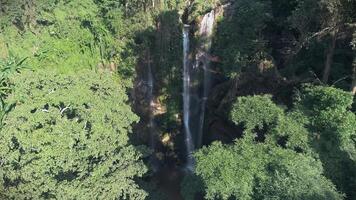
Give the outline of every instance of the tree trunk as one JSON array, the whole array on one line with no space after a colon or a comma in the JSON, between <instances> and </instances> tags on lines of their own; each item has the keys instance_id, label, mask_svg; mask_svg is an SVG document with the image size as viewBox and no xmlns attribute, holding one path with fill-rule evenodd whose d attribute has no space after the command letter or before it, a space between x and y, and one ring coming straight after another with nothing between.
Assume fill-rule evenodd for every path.
<instances>
[{"instance_id":1,"label":"tree trunk","mask_svg":"<svg viewBox=\"0 0 356 200\"><path fill-rule=\"evenodd\" d=\"M353 72L352 81L351 90L353 95L356 95L356 55L355 55L353 63Z\"/></svg>"},{"instance_id":2,"label":"tree trunk","mask_svg":"<svg viewBox=\"0 0 356 200\"><path fill-rule=\"evenodd\" d=\"M322 79L323 83L327 84L329 79L331 69L333 62L333 60L335 49L337 37L337 32L335 31L331 33L331 42L327 53L325 65Z\"/></svg>"},{"instance_id":3,"label":"tree trunk","mask_svg":"<svg viewBox=\"0 0 356 200\"><path fill-rule=\"evenodd\" d=\"M351 27L353 27L353 35L352 33L353 39L351 43L352 45L354 59L353 60L352 67L353 71L352 78L351 91L353 95L356 95L356 24L355 24Z\"/></svg>"}]
</instances>

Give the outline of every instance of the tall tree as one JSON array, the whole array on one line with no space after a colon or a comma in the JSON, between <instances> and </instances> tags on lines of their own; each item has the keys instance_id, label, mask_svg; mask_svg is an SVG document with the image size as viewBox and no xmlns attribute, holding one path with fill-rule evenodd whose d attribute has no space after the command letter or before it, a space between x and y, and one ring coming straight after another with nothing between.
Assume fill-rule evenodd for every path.
<instances>
[{"instance_id":1,"label":"tall tree","mask_svg":"<svg viewBox=\"0 0 356 200\"><path fill-rule=\"evenodd\" d=\"M307 86L303 91L299 102L296 103L296 109L308 118L306 125L313 136L312 143L315 150L319 155L325 169L325 175L335 183L339 190L343 191L347 195L348 199L355 199L356 195L354 188L356 187L356 119L355 115L351 110L353 101L353 97L350 93L335 88L318 86L316 87Z\"/></svg>"},{"instance_id":2,"label":"tall tree","mask_svg":"<svg viewBox=\"0 0 356 200\"><path fill-rule=\"evenodd\" d=\"M98 74L91 71L82 71L75 75L65 75L47 71L34 72L26 71L10 79L15 86L13 93L7 98L7 103L15 105L14 109L7 115L0 133L0 181L5 199L128 199L143 200L148 195L135 183L134 178L140 177L147 171L141 159L142 153L135 147L130 144L128 135L131 131L131 124L139 119L127 104L128 98L125 94L125 90L111 74Z\"/></svg>"},{"instance_id":3,"label":"tall tree","mask_svg":"<svg viewBox=\"0 0 356 200\"><path fill-rule=\"evenodd\" d=\"M242 199L246 200L259 199L273 199L282 200L286 199L293 200L323 200L327 199L334 200L342 200L342 195L336 191L335 186L326 177L322 175L323 170L320 161L316 160L310 156L299 154L293 151L265 144L253 144L243 139L237 141L231 145L223 145L220 143L215 143L198 151L195 156L197 160L196 175L200 178L203 185L196 188L204 188L205 198L209 200L219 199L223 200L234 199Z\"/></svg>"},{"instance_id":4,"label":"tall tree","mask_svg":"<svg viewBox=\"0 0 356 200\"><path fill-rule=\"evenodd\" d=\"M321 73L322 81L326 84L330 81L330 77L333 65L335 65L334 58L337 51L339 42L347 40L351 37L350 24L355 23L355 17L354 10L356 9L356 5L355 1L347 0L320 0L316 1L312 0L298 0L298 5L291 16L290 20L292 27L298 30L298 43L296 52L298 52L309 45L312 40L317 39L319 47L323 42L327 46L324 57L324 65Z\"/></svg>"},{"instance_id":5,"label":"tall tree","mask_svg":"<svg viewBox=\"0 0 356 200\"><path fill-rule=\"evenodd\" d=\"M344 198L336 189L333 183L323 175L323 168L320 160L316 159L309 146L310 139L308 131L303 126L303 119L298 112L287 113L281 108L272 102L270 96L250 96L246 97L238 97L231 111L231 120L237 125L243 125L244 129L243 135L241 139L237 139L234 144L224 145L220 143L214 143L208 147L204 147L195 154L197 164L195 172L196 177L189 181L195 185L196 191L192 188L190 190L185 187L185 195L188 199L192 199L194 192L199 192L204 193L206 199L244 199L248 200L257 199L274 199L281 200L285 199L296 200L320 200L329 199L340 200Z\"/></svg>"}]
</instances>

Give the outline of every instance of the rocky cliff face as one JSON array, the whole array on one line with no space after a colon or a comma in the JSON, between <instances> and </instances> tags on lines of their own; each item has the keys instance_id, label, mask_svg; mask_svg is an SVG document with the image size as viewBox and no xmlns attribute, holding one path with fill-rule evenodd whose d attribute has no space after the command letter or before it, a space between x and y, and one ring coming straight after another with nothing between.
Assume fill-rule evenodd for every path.
<instances>
[{"instance_id":1,"label":"rocky cliff face","mask_svg":"<svg viewBox=\"0 0 356 200\"><path fill-rule=\"evenodd\" d=\"M170 156L174 157L184 151L182 120L182 106L176 113L172 108L172 102L175 104L183 104L181 95L183 82L181 78L183 73L181 52L174 52L170 49L176 49L180 50L182 46L181 30L175 30L182 27L176 13L172 12L163 13L157 17L156 28L153 32L152 47L142 50L142 54L137 63L136 72L137 76L134 82L134 86L131 92L131 100L135 113L139 115L141 119L139 124L135 127L136 139L139 143L150 144L151 121L153 116L157 124L155 129L157 137L157 146L156 153L160 154L165 159ZM213 139L218 139L224 141L229 141L237 137L239 128L230 123L225 117L231 103L238 95L249 94L253 94L250 88L255 88L250 81L257 85L260 84L257 88L263 88L265 78L247 79L248 75L246 77L230 80L220 73L216 66L221 59L209 53L201 39L201 35L205 33L204 27L202 24L207 22L207 16L213 12L214 20L222 16L226 18L233 14L233 9L231 9L231 2L227 4L218 6L207 14L197 17L194 21L190 22L190 30L189 34L193 41L190 45L189 59L195 74L191 89L197 94L192 94L192 98L197 100L195 108L202 111L201 102L206 101L204 108L207 110L203 120L198 114L196 117L197 121L204 122L203 133L203 144L208 142ZM209 90L205 89L206 81L203 75L209 73ZM149 81L150 73L154 82L154 88ZM214 32L209 32L209 37L214 37ZM209 63L209 67L206 67L206 63ZM264 91L257 91L261 93Z\"/></svg>"}]
</instances>

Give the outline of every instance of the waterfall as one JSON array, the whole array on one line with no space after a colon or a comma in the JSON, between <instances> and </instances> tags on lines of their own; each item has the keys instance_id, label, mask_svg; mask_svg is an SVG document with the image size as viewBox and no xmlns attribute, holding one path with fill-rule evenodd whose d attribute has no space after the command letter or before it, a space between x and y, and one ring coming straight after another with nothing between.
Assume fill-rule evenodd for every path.
<instances>
[{"instance_id":1,"label":"waterfall","mask_svg":"<svg viewBox=\"0 0 356 200\"><path fill-rule=\"evenodd\" d=\"M183 82L183 111L184 115L183 117L185 136L185 141L187 153L187 169L192 171L194 167L194 161L193 154L195 147L199 147L202 143L202 139L204 123L206 105L208 98L211 82L210 57L210 50L212 43L212 36L215 18L215 11L213 10L205 15L203 18L199 29L198 36L200 40L197 47L194 66L190 64L189 56L189 33L190 25L184 25L183 30L183 69L184 73ZM201 73L203 73L203 81L199 78Z\"/></svg>"},{"instance_id":2,"label":"waterfall","mask_svg":"<svg viewBox=\"0 0 356 200\"><path fill-rule=\"evenodd\" d=\"M200 44L197 51L196 58L196 62L195 67L203 66L202 67L204 71L203 92L201 100L201 105L200 112L197 142L197 146L201 146L202 142L203 135L203 131L205 115L206 103L208 99L209 91L211 86L211 82L210 61L210 51L212 43L212 37L214 25L215 17L215 11L213 10L206 14L203 18L199 30Z\"/></svg>"},{"instance_id":3,"label":"waterfall","mask_svg":"<svg viewBox=\"0 0 356 200\"><path fill-rule=\"evenodd\" d=\"M150 136L150 147L154 152L156 148L157 132L155 121L155 117L154 113L155 109L153 92L154 86L153 72L152 71L150 56L148 54L147 69L147 79L146 81L148 89L147 90L147 100L149 104L149 121L148 125ZM159 167L159 163L153 151L153 154L150 159L151 164L154 171L157 171Z\"/></svg>"},{"instance_id":4,"label":"waterfall","mask_svg":"<svg viewBox=\"0 0 356 200\"><path fill-rule=\"evenodd\" d=\"M154 130L155 125L154 120L154 111L153 92L153 76L152 72L151 65L152 64L148 63L147 81L148 91L147 97L149 104L149 119L150 137L150 145L153 150L155 147L155 140L154 135L155 137Z\"/></svg>"},{"instance_id":5,"label":"waterfall","mask_svg":"<svg viewBox=\"0 0 356 200\"><path fill-rule=\"evenodd\" d=\"M190 99L191 101L190 86L191 72L190 68L188 55L189 53L189 30L190 26L188 25L184 25L183 30L183 112L184 114L183 119L185 135L185 141L187 153L187 163L186 165L188 170L193 170L194 164L194 160L192 154L194 150L194 143L190 126L190 112L191 104Z\"/></svg>"}]
</instances>

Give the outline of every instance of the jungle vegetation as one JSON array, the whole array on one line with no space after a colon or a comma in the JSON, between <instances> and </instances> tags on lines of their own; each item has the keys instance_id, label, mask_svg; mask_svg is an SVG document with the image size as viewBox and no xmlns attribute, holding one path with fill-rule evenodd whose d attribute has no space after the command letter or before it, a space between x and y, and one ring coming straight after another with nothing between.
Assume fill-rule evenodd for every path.
<instances>
[{"instance_id":1,"label":"jungle vegetation","mask_svg":"<svg viewBox=\"0 0 356 200\"><path fill-rule=\"evenodd\" d=\"M116 199L145 200L175 199L193 200L197 199L220 200L355 200L356 194L356 0L94 0L0 0L0 199L10 200L65 199ZM203 146L194 152L195 166L194 171L181 173L173 193L157 179L160 173L153 167L150 158L156 154L163 166L177 169L184 165L182 78L183 68L182 29L185 23L190 25L191 47L198 45L197 28L204 15L214 9L221 14L216 17L211 49L214 84L207 103ZM149 139L147 107L152 104L158 107L155 113L155 127L158 131L158 150L149 148L153 141ZM154 84L153 95L154 103L142 103L141 96L145 96L147 66L152 67Z\"/></svg>"}]
</instances>

